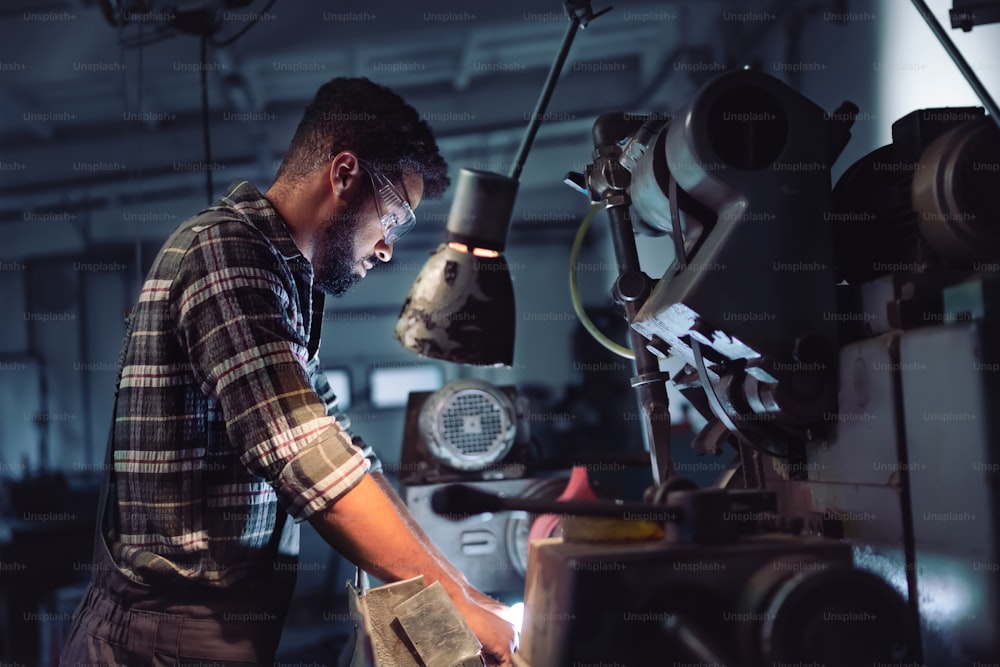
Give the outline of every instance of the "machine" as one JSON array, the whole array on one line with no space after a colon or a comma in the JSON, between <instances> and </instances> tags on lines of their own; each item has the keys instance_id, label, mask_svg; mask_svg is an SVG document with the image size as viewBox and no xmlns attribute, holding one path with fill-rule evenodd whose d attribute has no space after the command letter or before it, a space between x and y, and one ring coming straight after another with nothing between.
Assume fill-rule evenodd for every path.
<instances>
[{"instance_id":1,"label":"machine","mask_svg":"<svg viewBox=\"0 0 1000 667\"><path fill-rule=\"evenodd\" d=\"M594 125L595 162L567 180L608 211L621 272L613 292L628 314L636 366L635 386L654 465L645 518L659 518L668 529L662 542L599 544L544 540L531 545L520 665L687 664L757 667L776 665L967 665L995 663L1000 655L998 452L994 405L998 397L997 298L1000 239L996 226L1000 213L993 195L1000 186L1000 131L980 108L919 109L893 124L893 143L858 160L832 188L829 169L848 141L855 105L827 112L775 78L746 69L714 77L674 119L618 113L601 116ZM736 465L711 488L698 488L672 472L668 428L663 427L667 382L673 383L708 421L692 445L705 456L735 455ZM672 235L677 259L660 281L651 280L639 269L632 232ZM670 377L659 371L659 359L680 356L684 368Z\"/></svg>"},{"instance_id":2,"label":"machine","mask_svg":"<svg viewBox=\"0 0 1000 667\"><path fill-rule=\"evenodd\" d=\"M827 111L788 85L751 67L709 79L674 117L618 112L601 115L593 125L593 162L565 179L595 206L607 213L620 274L611 290L629 325L630 350L607 342L608 349L634 360L633 385L652 469L642 502L559 502L453 486L433 490L428 504L444 516L513 510L661 524L663 537L654 540L540 539L529 544L522 644L515 663L528 667L684 665L882 667L1000 664L1000 454L992 406L1000 398L997 326L1000 258L1000 148L1000 110L921 0L912 0L986 107L918 109L892 124L892 143L864 156L833 185L830 170L847 144L858 109L851 101ZM482 311L483 295L454 287L470 281L490 296L475 261L451 259L445 268L429 262L400 317L399 340L422 354L479 364L504 363L510 355L457 354L482 330L506 340L473 309L454 326L452 314L470 303ZM708 421L691 443L698 455L731 459L725 474L706 487L679 476L673 467L668 382ZM493 188L496 178L464 172L449 222L449 239L489 218L491 239L503 241L515 187ZM641 271L635 236L670 235L674 261L658 281ZM991 20L963 5L952 18L964 28ZM444 304L451 327L417 326ZM516 179L534 130L531 126L510 179ZM661 361L669 357L682 362L679 372L664 373ZM551 73L540 103L543 109L556 79ZM571 38L569 34L552 71L557 74ZM503 242L481 245L500 258Z\"/></svg>"}]
</instances>

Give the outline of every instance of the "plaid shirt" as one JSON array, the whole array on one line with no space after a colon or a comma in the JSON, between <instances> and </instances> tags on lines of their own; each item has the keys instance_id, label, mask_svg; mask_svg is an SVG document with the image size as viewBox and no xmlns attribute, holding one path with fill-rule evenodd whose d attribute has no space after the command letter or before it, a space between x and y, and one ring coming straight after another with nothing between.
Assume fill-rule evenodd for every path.
<instances>
[{"instance_id":1,"label":"plaid shirt","mask_svg":"<svg viewBox=\"0 0 1000 667\"><path fill-rule=\"evenodd\" d=\"M188 581L223 589L274 571L276 562L298 552L298 523L334 502L359 482L365 473L382 467L369 447L348 432L346 420L335 413L335 397L319 370L317 355L323 312L323 294L312 288L312 266L296 248L287 228L272 206L254 187L244 182L233 187L220 203L181 225L169 238L155 260L139 296L125 353L115 422L113 458L117 492L117 535L110 540L112 556L128 576L142 583Z\"/></svg>"}]
</instances>

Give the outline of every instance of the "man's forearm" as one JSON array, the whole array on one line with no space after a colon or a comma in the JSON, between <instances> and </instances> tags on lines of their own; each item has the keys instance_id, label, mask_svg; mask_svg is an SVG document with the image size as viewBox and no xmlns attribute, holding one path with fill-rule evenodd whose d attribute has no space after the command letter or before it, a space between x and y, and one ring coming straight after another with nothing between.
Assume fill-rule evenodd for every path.
<instances>
[{"instance_id":1,"label":"man's forearm","mask_svg":"<svg viewBox=\"0 0 1000 667\"><path fill-rule=\"evenodd\" d=\"M458 570L436 549L414 520L384 476L377 474L364 476L361 482L324 511L310 518L310 522L326 541L347 558L369 573L387 582L402 580L423 574L427 585L439 580L457 605L468 601L467 592L468 583Z\"/></svg>"},{"instance_id":2,"label":"man's forearm","mask_svg":"<svg viewBox=\"0 0 1000 667\"><path fill-rule=\"evenodd\" d=\"M441 552L431 539L423 530L412 515L387 478L380 473L373 473L372 477L396 506L402 519L409 525L415 536L424 546L428 554L437 560L439 564L458 584L464 588L466 594L475 602L486 607L496 614L507 607L475 588L461 571Z\"/></svg>"},{"instance_id":3,"label":"man's forearm","mask_svg":"<svg viewBox=\"0 0 1000 667\"><path fill-rule=\"evenodd\" d=\"M437 547L411 514L405 503L396 492L389 480L382 473L373 473L371 476L395 506L401 517L426 550L451 577L464 587L468 587L469 583L464 575Z\"/></svg>"}]
</instances>

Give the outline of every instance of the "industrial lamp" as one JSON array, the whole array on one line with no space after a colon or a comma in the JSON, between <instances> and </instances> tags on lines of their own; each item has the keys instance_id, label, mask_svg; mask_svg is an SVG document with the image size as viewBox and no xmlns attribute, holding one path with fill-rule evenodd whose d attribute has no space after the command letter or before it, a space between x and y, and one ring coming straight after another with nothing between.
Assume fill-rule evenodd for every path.
<instances>
[{"instance_id":1,"label":"industrial lamp","mask_svg":"<svg viewBox=\"0 0 1000 667\"><path fill-rule=\"evenodd\" d=\"M514 338L516 318L512 283L507 263L503 253L518 184L516 179L494 173L462 169L457 182L455 199L450 210L445 241L434 251L420 272L402 309L396 328L396 337L406 348L425 356L456 362L480 365L511 365L513 358Z\"/></svg>"},{"instance_id":2,"label":"industrial lamp","mask_svg":"<svg viewBox=\"0 0 1000 667\"><path fill-rule=\"evenodd\" d=\"M452 362L486 366L510 366L513 362L516 317L513 289L507 262L503 256L521 170L578 29L609 9L594 14L588 1L567 0L563 5L571 22L544 86L509 176L462 168L459 173L455 197L449 215L445 240L433 253L420 272L403 306L394 334L404 347L421 355Z\"/></svg>"}]
</instances>

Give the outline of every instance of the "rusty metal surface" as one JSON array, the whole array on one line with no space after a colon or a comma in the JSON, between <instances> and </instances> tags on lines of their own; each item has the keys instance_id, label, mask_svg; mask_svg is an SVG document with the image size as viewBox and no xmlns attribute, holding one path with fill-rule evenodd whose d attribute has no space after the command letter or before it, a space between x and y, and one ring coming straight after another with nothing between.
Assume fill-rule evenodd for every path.
<instances>
[{"instance_id":1,"label":"rusty metal surface","mask_svg":"<svg viewBox=\"0 0 1000 667\"><path fill-rule=\"evenodd\" d=\"M439 582L436 582L395 607L395 613L401 626L426 667L482 666L482 660L479 656L482 646L470 629Z\"/></svg>"},{"instance_id":2,"label":"rusty metal surface","mask_svg":"<svg viewBox=\"0 0 1000 667\"><path fill-rule=\"evenodd\" d=\"M423 576L369 589L359 596L354 586L348 586L351 613L357 628L355 653L350 667L422 667L422 664L409 645L396 620L395 606L424 589Z\"/></svg>"},{"instance_id":3,"label":"rusty metal surface","mask_svg":"<svg viewBox=\"0 0 1000 667\"><path fill-rule=\"evenodd\" d=\"M377 660L376 667L422 667L395 622L396 616L395 610L398 605L417 594L425 587L422 575L414 578L389 584L368 590L364 598L370 615L373 632L373 644Z\"/></svg>"}]
</instances>

